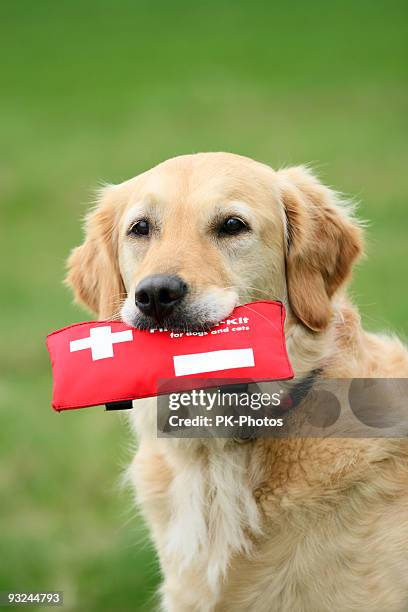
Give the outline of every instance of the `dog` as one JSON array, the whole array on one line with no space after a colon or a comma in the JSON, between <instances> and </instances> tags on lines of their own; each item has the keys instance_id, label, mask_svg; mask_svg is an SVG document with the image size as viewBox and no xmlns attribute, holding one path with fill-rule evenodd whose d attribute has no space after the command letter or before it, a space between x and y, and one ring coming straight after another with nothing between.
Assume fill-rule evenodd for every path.
<instances>
[{"instance_id":1,"label":"dog","mask_svg":"<svg viewBox=\"0 0 408 612\"><path fill-rule=\"evenodd\" d=\"M280 299L287 308L285 331L288 352L297 381L317 371L325 378L408 377L408 350L397 338L367 333L362 328L358 312L345 293L353 266L363 251L362 227L353 216L353 208L340 194L322 184L306 166L279 170L242 156L226 153L202 153L175 157L121 184L105 186L86 220L85 242L70 253L67 280L79 301L103 319L119 319L142 330L159 324L169 329L205 329L226 317L236 305L258 299ZM243 445L231 439L157 439L155 400L147 400L129 416L140 443L128 471L159 556L163 577L159 603L166 612L307 612L408 611L408 446L404 438L320 438L254 439Z\"/></svg>"}]
</instances>

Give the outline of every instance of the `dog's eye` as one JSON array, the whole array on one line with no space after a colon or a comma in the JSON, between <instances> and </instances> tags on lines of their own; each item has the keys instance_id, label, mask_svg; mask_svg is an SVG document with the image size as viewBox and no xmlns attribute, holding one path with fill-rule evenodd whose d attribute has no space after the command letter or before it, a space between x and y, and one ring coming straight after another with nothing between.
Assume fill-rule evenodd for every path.
<instances>
[{"instance_id":1,"label":"dog's eye","mask_svg":"<svg viewBox=\"0 0 408 612\"><path fill-rule=\"evenodd\" d=\"M248 228L244 221L237 217L229 217L221 225L219 230L220 234L235 235L247 230Z\"/></svg>"},{"instance_id":2,"label":"dog's eye","mask_svg":"<svg viewBox=\"0 0 408 612\"><path fill-rule=\"evenodd\" d=\"M130 228L129 233L133 235L140 236L145 236L149 235L150 228L149 223L146 219L141 219Z\"/></svg>"}]
</instances>

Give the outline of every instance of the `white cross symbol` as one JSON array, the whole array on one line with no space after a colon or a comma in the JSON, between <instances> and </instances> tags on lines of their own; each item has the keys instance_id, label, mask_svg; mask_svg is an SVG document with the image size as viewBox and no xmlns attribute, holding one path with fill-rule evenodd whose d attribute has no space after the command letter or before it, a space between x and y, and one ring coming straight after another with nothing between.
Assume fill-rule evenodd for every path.
<instances>
[{"instance_id":1,"label":"white cross symbol","mask_svg":"<svg viewBox=\"0 0 408 612\"><path fill-rule=\"evenodd\" d=\"M113 350L113 344L130 341L134 340L132 330L128 330L112 333L111 326L101 326L90 329L90 336L88 337L76 340L70 341L70 352L78 351L91 348L92 360L98 360L115 356L114 355Z\"/></svg>"}]
</instances>

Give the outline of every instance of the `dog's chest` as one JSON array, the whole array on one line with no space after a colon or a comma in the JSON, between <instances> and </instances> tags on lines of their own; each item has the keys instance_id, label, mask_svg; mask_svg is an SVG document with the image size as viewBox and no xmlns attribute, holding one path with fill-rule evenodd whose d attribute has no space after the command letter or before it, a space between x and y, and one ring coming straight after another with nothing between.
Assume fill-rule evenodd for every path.
<instances>
[{"instance_id":1,"label":"dog's chest","mask_svg":"<svg viewBox=\"0 0 408 612\"><path fill-rule=\"evenodd\" d=\"M178 580L190 573L200 577L199 591L207 592L216 598L233 556L242 553L250 553L254 538L260 534L260 514L248 478L247 454L245 448L199 448L198 441L189 441L183 448L182 444L172 448L162 444L160 451L151 444L141 444L132 472L142 507L151 526L165 575L179 576Z\"/></svg>"}]
</instances>

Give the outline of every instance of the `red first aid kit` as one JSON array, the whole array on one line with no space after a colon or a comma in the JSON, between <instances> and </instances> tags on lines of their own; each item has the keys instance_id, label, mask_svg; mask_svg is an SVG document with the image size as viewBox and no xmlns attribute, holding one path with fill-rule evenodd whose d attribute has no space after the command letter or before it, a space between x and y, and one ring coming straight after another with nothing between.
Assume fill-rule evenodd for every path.
<instances>
[{"instance_id":1,"label":"red first aid kit","mask_svg":"<svg viewBox=\"0 0 408 612\"><path fill-rule=\"evenodd\" d=\"M165 393L162 381L171 381L171 392L190 390L214 386L213 379L222 380L224 385L245 382L255 382L290 379L293 373L286 351L284 333L285 310L283 304L273 301L260 301L237 307L226 319L207 331L201 332L176 332L159 329L139 330L117 321L83 322L66 327L47 335L47 345L53 370L53 387L52 406L57 411L133 400Z\"/></svg>"}]
</instances>

